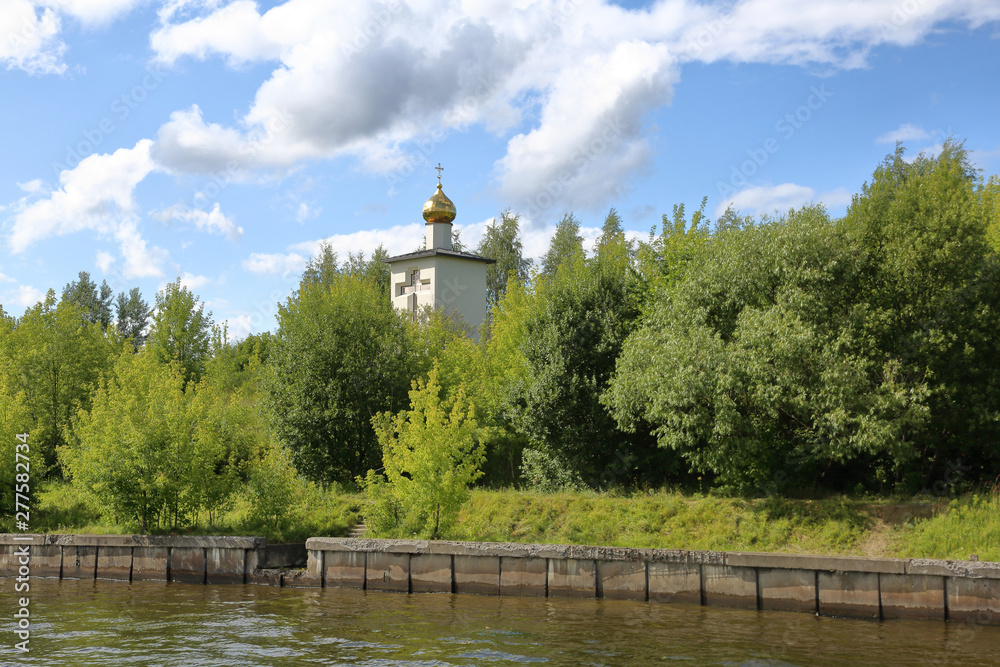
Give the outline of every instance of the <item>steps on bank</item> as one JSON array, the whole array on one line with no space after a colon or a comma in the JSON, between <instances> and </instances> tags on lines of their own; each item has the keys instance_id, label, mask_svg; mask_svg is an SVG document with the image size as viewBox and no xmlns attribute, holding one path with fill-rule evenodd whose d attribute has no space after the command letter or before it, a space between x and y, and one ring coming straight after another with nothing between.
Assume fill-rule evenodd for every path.
<instances>
[{"instance_id":1,"label":"steps on bank","mask_svg":"<svg viewBox=\"0 0 1000 667\"><path fill-rule=\"evenodd\" d=\"M350 529L347 537L352 538L360 538L364 536L367 530L365 525L362 521Z\"/></svg>"}]
</instances>

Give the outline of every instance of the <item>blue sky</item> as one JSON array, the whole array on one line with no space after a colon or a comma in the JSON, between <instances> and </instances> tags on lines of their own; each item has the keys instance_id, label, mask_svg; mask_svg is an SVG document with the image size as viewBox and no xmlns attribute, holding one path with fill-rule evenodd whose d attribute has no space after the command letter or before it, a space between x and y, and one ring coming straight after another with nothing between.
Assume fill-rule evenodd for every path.
<instances>
[{"instance_id":1,"label":"blue sky","mask_svg":"<svg viewBox=\"0 0 1000 667\"><path fill-rule=\"evenodd\" d=\"M505 208L521 214L527 254L539 258L559 217L572 210L592 240L610 206L619 209L627 228L642 236L679 202L693 210L707 196L710 218L732 205L745 214L764 214L818 200L839 216L881 159L902 139L909 153L934 152L949 135L965 142L976 164L987 174L1000 173L1000 4L991 0L779 0L619 2L604 0L358 0L349 2L216 0L4 0L0 14L0 305L17 315L52 288L58 291L82 269L120 291L139 286L149 301L168 282L180 276L235 337L274 328L275 305L293 289L304 264L325 238L344 256L385 244L392 254L411 251L422 242L421 204L434 192L438 162L466 244L475 245L488 221Z\"/></svg>"}]
</instances>

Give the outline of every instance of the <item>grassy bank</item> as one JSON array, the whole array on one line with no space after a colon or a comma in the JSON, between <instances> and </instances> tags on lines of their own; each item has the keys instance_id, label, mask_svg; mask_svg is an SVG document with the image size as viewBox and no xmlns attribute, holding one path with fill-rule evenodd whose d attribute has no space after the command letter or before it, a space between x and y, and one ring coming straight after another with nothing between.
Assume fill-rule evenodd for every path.
<instances>
[{"instance_id":1,"label":"grassy bank","mask_svg":"<svg viewBox=\"0 0 1000 667\"><path fill-rule=\"evenodd\" d=\"M1000 495L996 491L954 499L916 498L907 501L841 497L813 500L723 498L664 491L609 494L567 492L546 494L512 490L476 490L460 513L458 525L447 535L448 539L642 547L960 559L976 553L981 560L1000 561ZM251 508L242 500L210 522L203 515L196 526L177 531L186 534L221 534L264 535L272 541L301 541L310 536L343 536L358 520L366 499L361 495L308 486L289 499L289 515L278 523L264 524L251 520ZM48 484L37 499L32 525L37 532L120 533L134 532L127 526L102 519L64 483Z\"/></svg>"},{"instance_id":2,"label":"grassy bank","mask_svg":"<svg viewBox=\"0 0 1000 667\"><path fill-rule=\"evenodd\" d=\"M857 499L841 497L818 500L750 499L691 496L667 492L644 493L622 496L572 493L550 494L510 491L476 491L461 513L459 524L449 537L456 539L643 547L854 555L860 556L965 559L976 553L981 560L1000 561L1000 496L995 492L947 501L935 498L916 498L904 502L894 499Z\"/></svg>"}]
</instances>

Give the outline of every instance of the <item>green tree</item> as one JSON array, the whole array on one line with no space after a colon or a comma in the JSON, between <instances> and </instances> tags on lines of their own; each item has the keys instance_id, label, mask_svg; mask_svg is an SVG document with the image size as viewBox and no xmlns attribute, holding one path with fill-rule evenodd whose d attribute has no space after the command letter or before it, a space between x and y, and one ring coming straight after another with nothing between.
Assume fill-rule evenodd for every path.
<instances>
[{"instance_id":1,"label":"green tree","mask_svg":"<svg viewBox=\"0 0 1000 667\"><path fill-rule=\"evenodd\" d=\"M320 482L349 481L376 465L380 453L370 419L379 412L395 409L406 393L410 353L405 324L390 304L382 287L358 276L339 275L329 285L303 282L298 294L279 307L278 330L270 347L267 393L278 437L289 447L296 468L308 479Z\"/></svg>"},{"instance_id":2,"label":"green tree","mask_svg":"<svg viewBox=\"0 0 1000 667\"><path fill-rule=\"evenodd\" d=\"M79 410L74 421L75 443L60 448L60 456L74 483L92 498L103 515L135 525L143 533L163 522L169 525L183 524L185 508L183 495L194 466L215 466L213 461L196 460L183 373L177 365L160 363L149 351L137 354L123 353L115 365L114 374L104 380L93 394L91 411Z\"/></svg>"},{"instance_id":3,"label":"green tree","mask_svg":"<svg viewBox=\"0 0 1000 667\"><path fill-rule=\"evenodd\" d=\"M78 280L69 283L63 288L62 299L78 306L85 321L99 323L102 329L107 329L111 321L111 309L113 297L113 291L106 281L102 282L100 288L91 280L88 272L82 271L78 275Z\"/></svg>"},{"instance_id":4,"label":"green tree","mask_svg":"<svg viewBox=\"0 0 1000 667\"><path fill-rule=\"evenodd\" d=\"M409 394L411 408L393 416L385 412L372 420L383 452L384 477L371 469L365 478L360 478L372 503L366 521L379 533L385 534L400 524L406 534L413 533L439 539L455 522L460 508L468 498L470 485L483 474L479 470L484 458L482 445L476 440L477 424L474 406L466 399L464 387L459 387L452 399L442 400L436 363L425 380L417 380Z\"/></svg>"},{"instance_id":5,"label":"green tree","mask_svg":"<svg viewBox=\"0 0 1000 667\"><path fill-rule=\"evenodd\" d=\"M582 237L579 232L580 225L572 213L568 213L562 219L557 226L549 247L541 262L541 275L548 277L554 276L557 270L562 263L569 260L578 258L582 259L585 255Z\"/></svg>"},{"instance_id":6,"label":"green tree","mask_svg":"<svg viewBox=\"0 0 1000 667\"><path fill-rule=\"evenodd\" d=\"M65 432L78 408L89 409L90 392L101 374L109 370L121 348L120 342L114 334L105 334L98 322L87 322L79 306L69 300L63 300L56 304L55 291L49 290L45 300L28 309L24 315L8 333L5 354L0 360L0 372L7 374L8 385L15 394L23 394L31 420L32 452L37 455L36 468L40 478L55 469L57 448L65 442Z\"/></svg>"},{"instance_id":7,"label":"green tree","mask_svg":"<svg viewBox=\"0 0 1000 667\"><path fill-rule=\"evenodd\" d=\"M625 339L639 314L639 283L630 262L628 248L623 239L609 240L599 256L587 262L581 252L564 259L553 277L539 277L532 306L523 324L524 334L520 344L529 372L518 388L509 413L515 428L538 454L530 455L529 461L545 462L553 470L567 470L595 488L636 480L636 460L641 454L600 402ZM529 476L543 478L547 475L537 467Z\"/></svg>"},{"instance_id":8,"label":"green tree","mask_svg":"<svg viewBox=\"0 0 1000 667\"><path fill-rule=\"evenodd\" d=\"M185 383L198 382L202 375L211 350L212 316L204 311L204 303L182 284L179 277L175 282L169 284L156 294L156 306L146 346L157 360L164 364L176 362L182 370Z\"/></svg>"},{"instance_id":9,"label":"green tree","mask_svg":"<svg viewBox=\"0 0 1000 667\"><path fill-rule=\"evenodd\" d=\"M485 233L476 251L478 255L496 260L496 264L488 265L487 270L487 300L488 308L492 309L504 295L508 282L511 277L524 283L528 280L532 261L524 257L519 227L519 216L508 210L502 212L499 219L494 218L487 226Z\"/></svg>"},{"instance_id":10,"label":"green tree","mask_svg":"<svg viewBox=\"0 0 1000 667\"><path fill-rule=\"evenodd\" d=\"M139 288L132 288L127 295L123 292L119 293L116 300L115 322L118 330L124 338L131 340L134 350L139 350L145 342L145 337L144 333L151 311L149 304L143 299Z\"/></svg>"}]
</instances>

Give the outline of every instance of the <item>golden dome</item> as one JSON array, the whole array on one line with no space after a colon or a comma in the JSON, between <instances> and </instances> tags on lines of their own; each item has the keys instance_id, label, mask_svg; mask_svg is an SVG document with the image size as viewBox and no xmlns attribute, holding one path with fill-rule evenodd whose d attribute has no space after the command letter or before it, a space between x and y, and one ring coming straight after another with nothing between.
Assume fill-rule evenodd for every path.
<instances>
[{"instance_id":1,"label":"golden dome","mask_svg":"<svg viewBox=\"0 0 1000 667\"><path fill-rule=\"evenodd\" d=\"M456 209L454 204L443 192L441 183L439 182L435 194L423 205L423 217L427 223L450 223L456 218Z\"/></svg>"}]
</instances>

